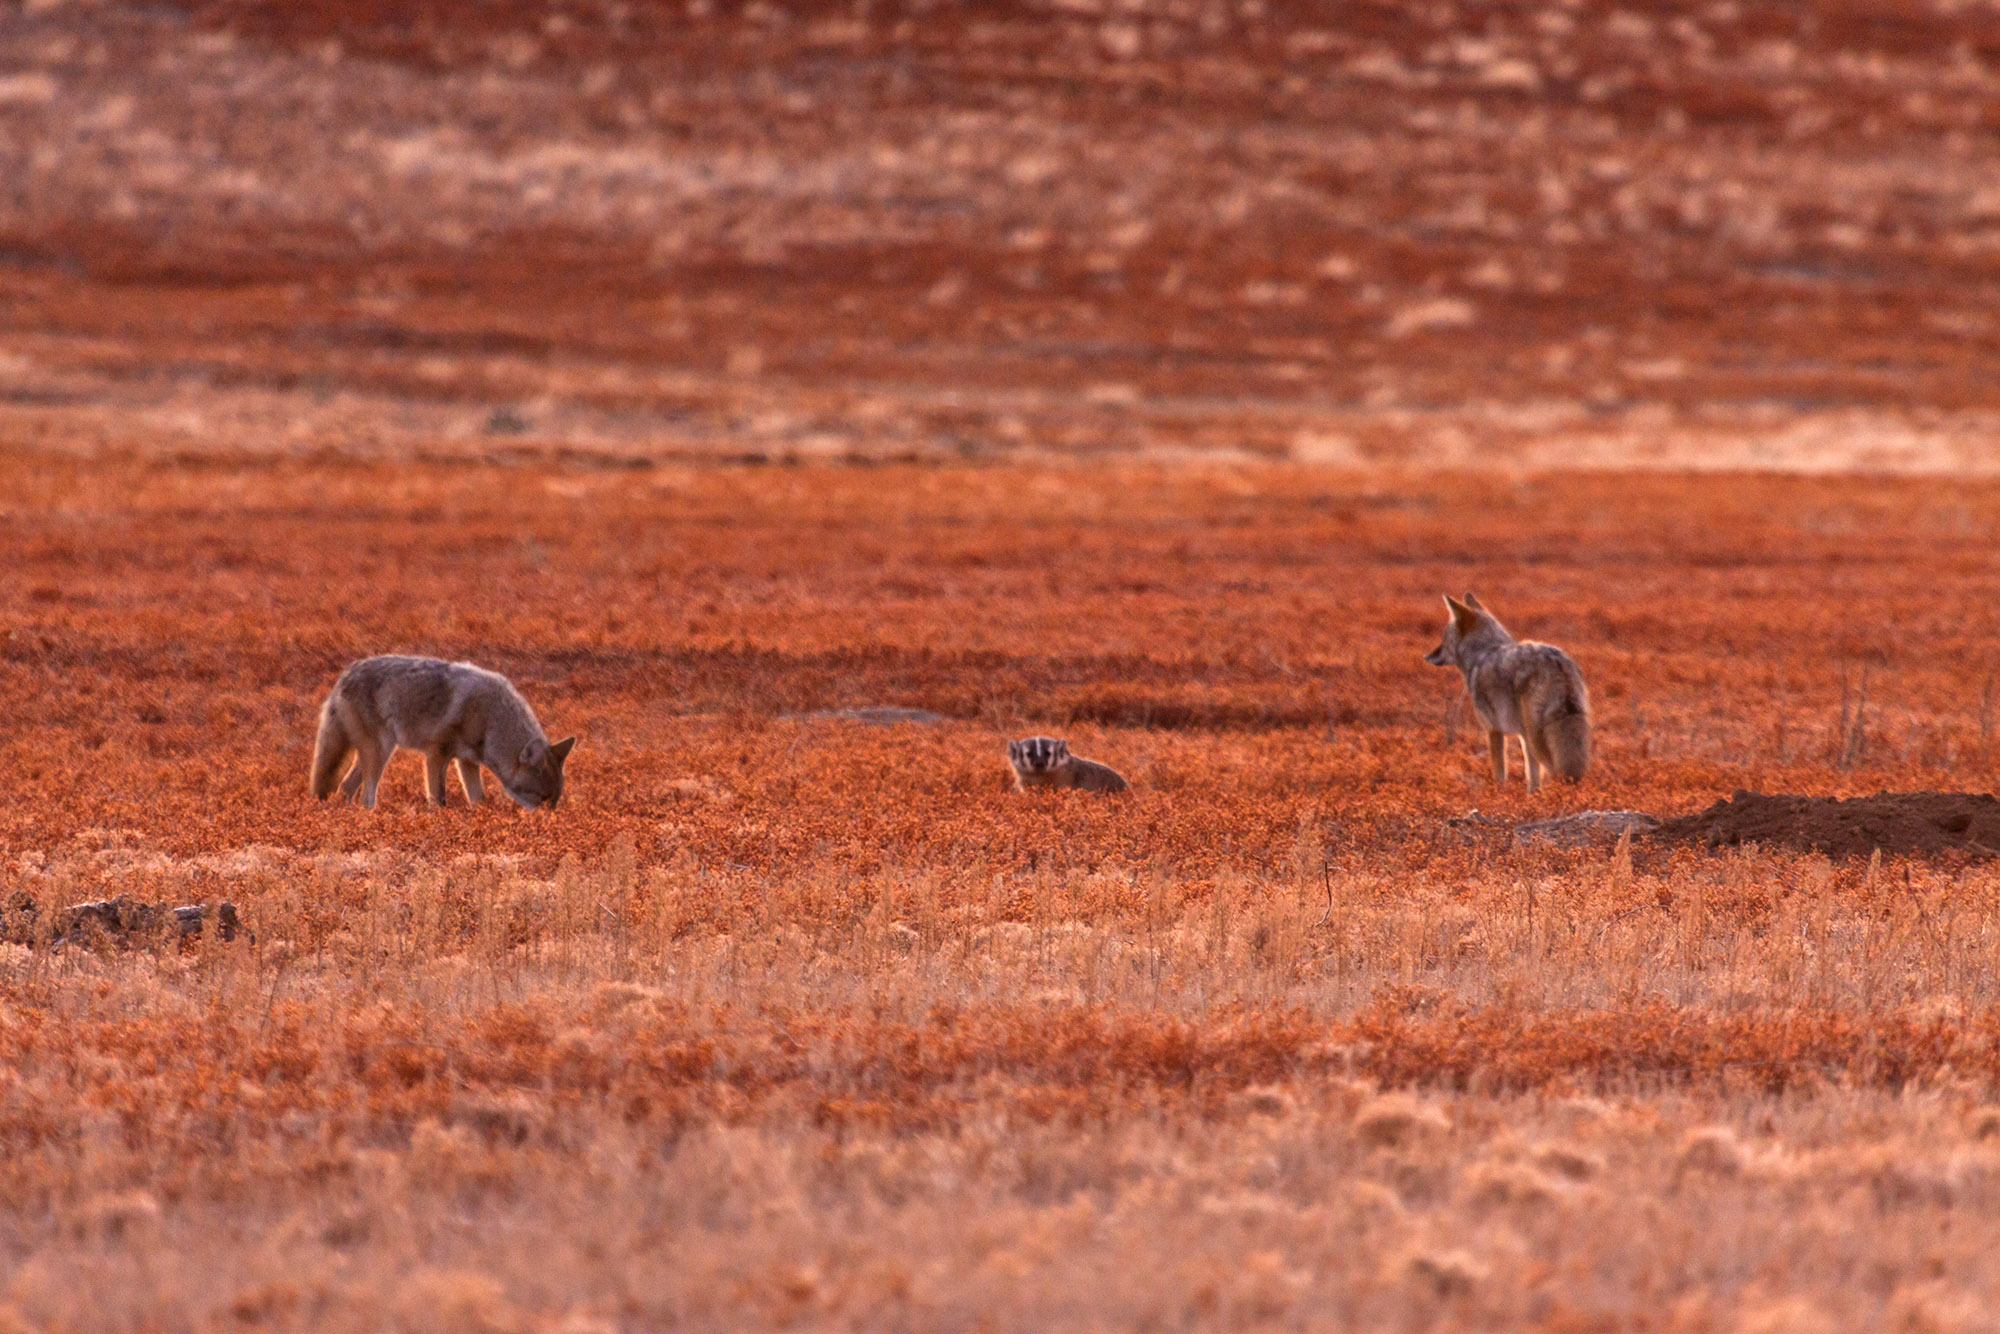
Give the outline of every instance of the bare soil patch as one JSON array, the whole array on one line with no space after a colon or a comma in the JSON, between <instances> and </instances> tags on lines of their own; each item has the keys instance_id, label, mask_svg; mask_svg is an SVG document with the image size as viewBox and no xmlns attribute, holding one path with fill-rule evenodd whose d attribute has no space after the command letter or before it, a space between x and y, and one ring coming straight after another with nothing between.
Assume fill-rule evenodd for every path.
<instances>
[{"instance_id":1,"label":"bare soil patch","mask_svg":"<svg viewBox=\"0 0 2000 1334\"><path fill-rule=\"evenodd\" d=\"M1829 857L1869 856L1878 848L1887 854L1932 855L1956 851L1982 856L2000 855L2000 801L1990 794L1927 791L1879 794L1846 799L1739 791L1703 811L1661 824L1655 838L1715 847L1754 843L1822 852Z\"/></svg>"}]
</instances>

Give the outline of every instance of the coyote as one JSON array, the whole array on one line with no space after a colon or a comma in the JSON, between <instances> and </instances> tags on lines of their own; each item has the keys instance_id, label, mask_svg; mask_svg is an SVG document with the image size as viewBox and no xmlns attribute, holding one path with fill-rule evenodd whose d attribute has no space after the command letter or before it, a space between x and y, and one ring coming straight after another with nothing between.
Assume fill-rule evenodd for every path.
<instances>
[{"instance_id":1,"label":"coyote","mask_svg":"<svg viewBox=\"0 0 2000 1334\"><path fill-rule=\"evenodd\" d=\"M1017 790L1024 791L1031 787L1072 788L1093 792L1114 793L1128 791L1129 785L1124 778L1108 766L1070 755L1066 741L1047 737L1033 737L1009 743L1008 751Z\"/></svg>"},{"instance_id":2,"label":"coyote","mask_svg":"<svg viewBox=\"0 0 2000 1334\"><path fill-rule=\"evenodd\" d=\"M1540 789L1544 768L1572 783L1582 778L1590 760L1590 724L1588 694L1580 671L1568 654L1548 644L1517 641L1470 592L1463 601L1444 597L1451 616L1440 645L1425 657L1431 665L1457 667L1462 673L1476 713L1487 729L1492 772L1497 783L1507 779L1506 736L1520 735L1526 760L1526 781L1530 794Z\"/></svg>"},{"instance_id":3,"label":"coyote","mask_svg":"<svg viewBox=\"0 0 2000 1334\"><path fill-rule=\"evenodd\" d=\"M385 764L399 745L425 754L429 799L439 806L446 804L446 765L454 760L469 802L476 806L484 801L480 767L490 769L513 800L527 809L557 805L564 789L564 764L577 739L571 736L551 745L528 704L502 675L471 665L421 657L379 656L356 661L344 670L321 710L311 776L311 793L321 801L329 797L350 753L359 757L340 785L341 797L373 809Z\"/></svg>"}]
</instances>

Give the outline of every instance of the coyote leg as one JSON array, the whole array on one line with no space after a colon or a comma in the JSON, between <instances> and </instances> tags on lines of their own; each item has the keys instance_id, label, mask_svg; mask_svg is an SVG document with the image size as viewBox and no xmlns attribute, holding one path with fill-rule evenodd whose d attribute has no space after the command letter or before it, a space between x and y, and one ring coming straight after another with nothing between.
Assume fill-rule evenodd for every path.
<instances>
[{"instance_id":1,"label":"coyote leg","mask_svg":"<svg viewBox=\"0 0 2000 1334\"><path fill-rule=\"evenodd\" d=\"M360 756L356 772L361 775L360 804L371 811L376 807L379 784L389 756L377 745L371 742L359 745Z\"/></svg>"},{"instance_id":2,"label":"coyote leg","mask_svg":"<svg viewBox=\"0 0 2000 1334\"><path fill-rule=\"evenodd\" d=\"M1527 790L1530 795L1537 792L1541 786L1543 766L1537 753L1537 748L1525 733L1522 740L1526 768Z\"/></svg>"},{"instance_id":3,"label":"coyote leg","mask_svg":"<svg viewBox=\"0 0 2000 1334\"><path fill-rule=\"evenodd\" d=\"M1506 781L1508 769L1504 734L1497 730L1489 730L1489 752L1492 772L1495 782L1503 785Z\"/></svg>"},{"instance_id":4,"label":"coyote leg","mask_svg":"<svg viewBox=\"0 0 2000 1334\"><path fill-rule=\"evenodd\" d=\"M436 805L442 807L448 805L446 782L448 768L446 759L442 754L425 753L427 787L430 800Z\"/></svg>"},{"instance_id":5,"label":"coyote leg","mask_svg":"<svg viewBox=\"0 0 2000 1334\"><path fill-rule=\"evenodd\" d=\"M1546 781L1546 775L1555 769L1553 757L1544 734L1538 732L1531 735L1524 734L1523 741L1529 755L1530 771L1534 781L1531 790L1538 790Z\"/></svg>"},{"instance_id":6,"label":"coyote leg","mask_svg":"<svg viewBox=\"0 0 2000 1334\"><path fill-rule=\"evenodd\" d=\"M351 802L355 800L363 781L363 764L357 752L352 766L341 783L339 790L343 802Z\"/></svg>"},{"instance_id":7,"label":"coyote leg","mask_svg":"<svg viewBox=\"0 0 2000 1334\"><path fill-rule=\"evenodd\" d=\"M481 805L485 799L479 764L460 758L456 763L457 771L470 804L474 806Z\"/></svg>"}]
</instances>

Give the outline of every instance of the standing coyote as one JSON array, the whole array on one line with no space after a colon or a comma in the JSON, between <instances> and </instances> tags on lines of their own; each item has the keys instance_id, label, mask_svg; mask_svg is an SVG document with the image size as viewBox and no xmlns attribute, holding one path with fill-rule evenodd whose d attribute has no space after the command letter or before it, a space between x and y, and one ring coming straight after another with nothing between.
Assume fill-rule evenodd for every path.
<instances>
[{"instance_id":1,"label":"standing coyote","mask_svg":"<svg viewBox=\"0 0 2000 1334\"><path fill-rule=\"evenodd\" d=\"M363 807L375 807L378 785L388 759L399 745L425 754L429 799L440 807L446 803L446 765L454 760L468 799L475 807L484 800L480 766L492 770L509 797L527 809L557 805L564 789L564 764L577 739L571 736L551 745L528 704L503 676L471 665L421 657L379 656L356 661L343 671L321 711L311 777L311 793L322 801L329 796L350 753L359 757L339 786L344 801L358 796Z\"/></svg>"},{"instance_id":2,"label":"standing coyote","mask_svg":"<svg viewBox=\"0 0 2000 1334\"><path fill-rule=\"evenodd\" d=\"M1094 792L1114 793L1128 791L1129 785L1124 778L1108 766L1070 755L1066 741L1047 737L1033 737L1009 743L1009 760L1014 772L1016 790L1024 791L1031 787L1072 788Z\"/></svg>"},{"instance_id":3,"label":"standing coyote","mask_svg":"<svg viewBox=\"0 0 2000 1334\"><path fill-rule=\"evenodd\" d=\"M1432 666L1456 666L1462 673L1476 713L1487 729L1492 770L1496 782L1504 784L1507 776L1506 736L1522 737L1528 792L1540 789L1544 767L1572 783L1583 776L1590 760L1589 698L1579 669L1569 656L1553 645L1517 641L1470 592L1462 602L1445 596L1451 618L1440 645L1425 657Z\"/></svg>"}]
</instances>

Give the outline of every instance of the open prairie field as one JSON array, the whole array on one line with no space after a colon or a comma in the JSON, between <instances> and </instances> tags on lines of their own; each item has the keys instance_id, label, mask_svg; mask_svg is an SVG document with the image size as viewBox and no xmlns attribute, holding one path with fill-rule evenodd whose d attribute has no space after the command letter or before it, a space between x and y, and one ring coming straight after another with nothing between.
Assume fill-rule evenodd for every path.
<instances>
[{"instance_id":1,"label":"open prairie field","mask_svg":"<svg viewBox=\"0 0 2000 1334\"><path fill-rule=\"evenodd\" d=\"M1847 857L1776 843L1536 838L1514 826L1597 809L1687 817L1734 793L1989 792L2000 755L1999 201L1991 185L2000 19L1988 6L1238 3L134 4L36 0L0 11L0 1008L0 1330L1304 1329L1989 1330L2000 1300L2000 863L1978 817L1926 828L1945 852L1856 826ZM557 809L427 807L416 757L395 760L375 812L309 798L315 713L344 663L382 651L471 659L510 675L554 735L581 737ZM1457 676L1422 663L1467 588L1519 633L1563 645L1591 682L1597 758L1581 786L1495 788ZM1132 780L1119 797L1012 791L1005 742L1053 734ZM211 904L203 934L69 928L69 906Z\"/></svg>"},{"instance_id":2,"label":"open prairie field","mask_svg":"<svg viewBox=\"0 0 2000 1334\"><path fill-rule=\"evenodd\" d=\"M1523 820L1594 806L1682 814L1738 787L1825 793L1988 786L1998 489L1987 485L1611 476L1355 475L1278 464L604 469L307 462L78 462L15 454L6 475L5 658L6 892L16 900L234 901L257 938L129 948L1 944L6 1294L27 1320L75 1325L603 1323L961 1325L1678 1321L1699 1328L1794 1299L1877 1319L1995 1296L1985 1217L2000 1199L1998 871L1966 858L1842 863L1791 851L1519 846L1463 813ZM509 672L555 732L583 736L557 810L427 808L413 757L393 767L377 812L313 803L303 791L315 708L344 661L385 648L472 658ZM1493 790L1473 730L1448 741L1456 678L1421 664L1443 618L1435 591L1474 583L1519 626L1569 645L1596 688L1599 763L1581 788ZM1003 742L1051 731L1133 778L1123 798L1010 791ZM937 722L873 726L838 713L883 704L931 711Z\"/></svg>"}]
</instances>

